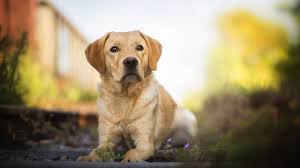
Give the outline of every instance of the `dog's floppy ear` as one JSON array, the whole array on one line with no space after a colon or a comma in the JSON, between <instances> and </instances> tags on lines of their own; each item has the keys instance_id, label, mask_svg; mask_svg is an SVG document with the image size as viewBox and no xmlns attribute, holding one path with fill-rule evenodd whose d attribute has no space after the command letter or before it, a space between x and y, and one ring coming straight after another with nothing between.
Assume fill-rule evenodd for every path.
<instances>
[{"instance_id":1,"label":"dog's floppy ear","mask_svg":"<svg viewBox=\"0 0 300 168\"><path fill-rule=\"evenodd\" d=\"M98 72L102 74L105 73L106 68L105 64L104 47L105 43L109 36L109 33L108 33L99 39L88 45L88 46L85 51L86 57L88 61Z\"/></svg>"},{"instance_id":2,"label":"dog's floppy ear","mask_svg":"<svg viewBox=\"0 0 300 168\"><path fill-rule=\"evenodd\" d=\"M162 47L160 43L156 40L148 36L141 32L140 33L142 37L143 37L146 42L148 50L148 56L149 54L148 60L148 64L151 70L154 71L157 69L157 63L161 55L162 49Z\"/></svg>"}]
</instances>

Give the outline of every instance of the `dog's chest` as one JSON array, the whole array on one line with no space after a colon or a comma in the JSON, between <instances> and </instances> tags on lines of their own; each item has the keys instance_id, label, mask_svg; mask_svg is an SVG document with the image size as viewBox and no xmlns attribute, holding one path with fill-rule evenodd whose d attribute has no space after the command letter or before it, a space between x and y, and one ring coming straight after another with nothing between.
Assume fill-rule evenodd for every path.
<instances>
[{"instance_id":1,"label":"dog's chest","mask_svg":"<svg viewBox=\"0 0 300 168\"><path fill-rule=\"evenodd\" d=\"M109 103L107 103L107 107L109 111L111 114L111 116L115 122L116 123L120 122L120 121L125 119L125 117L129 117L129 113L134 110L135 106L134 101L130 99L126 98L113 98L115 99L111 99Z\"/></svg>"},{"instance_id":2,"label":"dog's chest","mask_svg":"<svg viewBox=\"0 0 300 168\"><path fill-rule=\"evenodd\" d=\"M124 97L113 97L115 98L111 98L108 100L104 98L99 100L98 105L98 106L100 112L100 116L98 117L105 117L103 118L109 121L113 124L116 124L122 121L125 122L125 120L127 120L135 116L131 116L136 113L135 112L140 105L140 102L133 99L131 99Z\"/></svg>"},{"instance_id":3,"label":"dog's chest","mask_svg":"<svg viewBox=\"0 0 300 168\"><path fill-rule=\"evenodd\" d=\"M146 88L144 88L141 94L134 97L130 97L122 96L124 97L115 96L107 94L103 94L103 95L98 102L98 106L100 113L99 118L103 118L105 120L110 122L113 126L118 128L119 131L124 132L132 132L127 128L134 128L133 122L138 121L145 120L145 116L149 121L153 120L152 116L158 104L158 84L154 81Z\"/></svg>"}]
</instances>

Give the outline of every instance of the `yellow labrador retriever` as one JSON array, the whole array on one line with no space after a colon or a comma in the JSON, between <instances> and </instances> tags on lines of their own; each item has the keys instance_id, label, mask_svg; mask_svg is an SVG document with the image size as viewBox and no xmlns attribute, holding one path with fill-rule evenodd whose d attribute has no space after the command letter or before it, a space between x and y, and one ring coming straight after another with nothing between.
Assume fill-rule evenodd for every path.
<instances>
[{"instance_id":1,"label":"yellow labrador retriever","mask_svg":"<svg viewBox=\"0 0 300 168\"><path fill-rule=\"evenodd\" d=\"M182 145L190 140L193 135L195 135L196 123L195 116L190 112L178 107L172 98L168 93L156 80L152 72L157 69L157 63L161 55L162 47L160 43L154 39L138 31L131 31L129 32L111 32L99 39L89 45L85 51L88 62L99 72L102 81L99 87L100 97L98 101L99 113L99 146L91 152L89 156L80 156L78 160L90 161L103 160L97 152L112 150L123 144L127 144L129 149L124 157L123 162L133 162L146 160L153 155L155 150L159 149L167 137L172 137L173 141L178 143L174 145Z\"/></svg>"}]
</instances>

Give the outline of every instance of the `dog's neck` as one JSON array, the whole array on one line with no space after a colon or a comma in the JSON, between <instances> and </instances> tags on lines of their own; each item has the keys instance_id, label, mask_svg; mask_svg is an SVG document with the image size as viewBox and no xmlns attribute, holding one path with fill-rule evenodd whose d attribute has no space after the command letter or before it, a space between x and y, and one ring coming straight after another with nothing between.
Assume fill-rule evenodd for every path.
<instances>
[{"instance_id":1,"label":"dog's neck","mask_svg":"<svg viewBox=\"0 0 300 168\"><path fill-rule=\"evenodd\" d=\"M99 89L100 94L104 95L107 94L111 94L115 96L122 97L131 97L140 95L143 89L147 87L153 77L153 75L151 74L149 74L141 81L130 83L121 83L116 81L111 77L100 76L102 81L100 86Z\"/></svg>"}]
</instances>

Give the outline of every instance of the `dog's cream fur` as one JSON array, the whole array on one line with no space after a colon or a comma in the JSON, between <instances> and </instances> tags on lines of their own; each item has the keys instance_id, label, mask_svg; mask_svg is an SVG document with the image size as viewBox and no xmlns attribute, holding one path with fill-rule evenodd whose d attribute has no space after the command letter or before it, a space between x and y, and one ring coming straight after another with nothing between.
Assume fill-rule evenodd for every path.
<instances>
[{"instance_id":1,"label":"dog's cream fur","mask_svg":"<svg viewBox=\"0 0 300 168\"><path fill-rule=\"evenodd\" d=\"M99 145L97 149L101 151L105 151L109 149L115 149L120 145L125 144L129 149L125 155L123 162L145 160L154 154L154 151L159 148L167 137L173 135L174 140L178 138L176 130L186 132L190 137L196 134L196 119L192 113L178 107L172 98L168 93L157 81L151 72L155 70L160 56L162 47L159 42L148 36L138 31L130 32L111 32L88 46L86 50L87 61L99 72L102 82L99 88L101 97L98 101L99 113ZM132 76L126 77L126 71L123 64L123 60L128 56L135 57L138 61L138 65L136 69L137 76ZM103 159L93 150L89 156L82 156L77 160L84 160L91 161ZM110 48L117 45L119 52L110 52ZM145 48L141 51L136 49L136 45L141 45Z\"/></svg>"}]
</instances>

